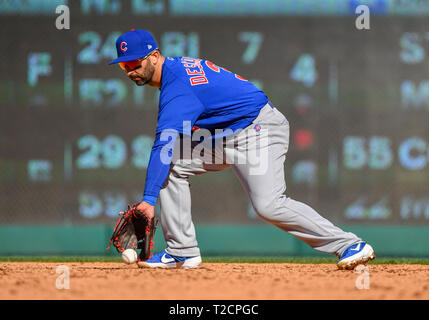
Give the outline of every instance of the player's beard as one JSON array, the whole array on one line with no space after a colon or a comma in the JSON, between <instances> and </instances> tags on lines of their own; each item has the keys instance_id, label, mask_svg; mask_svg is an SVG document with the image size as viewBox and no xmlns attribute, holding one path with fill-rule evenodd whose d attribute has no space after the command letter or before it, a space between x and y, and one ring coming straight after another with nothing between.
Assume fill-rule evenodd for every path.
<instances>
[{"instance_id":1,"label":"player's beard","mask_svg":"<svg viewBox=\"0 0 429 320\"><path fill-rule=\"evenodd\" d=\"M130 77L131 80L135 82L135 84L139 86L143 86L152 80L153 75L155 70L155 68L149 59L147 59L146 67L145 68L141 68L135 71Z\"/></svg>"}]
</instances>

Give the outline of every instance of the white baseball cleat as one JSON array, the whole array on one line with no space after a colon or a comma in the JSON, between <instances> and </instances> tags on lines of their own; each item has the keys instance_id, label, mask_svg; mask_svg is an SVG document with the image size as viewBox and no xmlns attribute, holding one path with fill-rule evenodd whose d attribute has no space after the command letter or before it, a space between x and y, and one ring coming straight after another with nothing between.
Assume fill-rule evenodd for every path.
<instances>
[{"instance_id":1,"label":"white baseball cleat","mask_svg":"<svg viewBox=\"0 0 429 320\"><path fill-rule=\"evenodd\" d=\"M364 242L359 242L347 248L343 253L338 261L337 265L339 269L344 269L351 270L355 268L358 264L364 264L371 260L375 259L374 249L368 244Z\"/></svg>"},{"instance_id":2,"label":"white baseball cleat","mask_svg":"<svg viewBox=\"0 0 429 320\"><path fill-rule=\"evenodd\" d=\"M197 268L202 261L201 256L187 257L183 257L173 256L168 254L165 250L155 255L149 259L144 261L138 261L137 263L140 268L182 268L186 269L191 268Z\"/></svg>"}]
</instances>

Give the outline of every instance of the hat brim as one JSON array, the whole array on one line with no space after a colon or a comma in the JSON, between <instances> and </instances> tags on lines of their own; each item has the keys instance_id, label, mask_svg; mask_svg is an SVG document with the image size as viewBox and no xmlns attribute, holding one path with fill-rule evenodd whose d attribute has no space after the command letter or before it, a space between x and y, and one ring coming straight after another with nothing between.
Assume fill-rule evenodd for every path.
<instances>
[{"instance_id":1,"label":"hat brim","mask_svg":"<svg viewBox=\"0 0 429 320\"><path fill-rule=\"evenodd\" d=\"M121 62L125 62L139 59L143 57L144 56L138 55L128 55L130 56L126 56L120 57L110 62L109 65L116 64Z\"/></svg>"}]
</instances>

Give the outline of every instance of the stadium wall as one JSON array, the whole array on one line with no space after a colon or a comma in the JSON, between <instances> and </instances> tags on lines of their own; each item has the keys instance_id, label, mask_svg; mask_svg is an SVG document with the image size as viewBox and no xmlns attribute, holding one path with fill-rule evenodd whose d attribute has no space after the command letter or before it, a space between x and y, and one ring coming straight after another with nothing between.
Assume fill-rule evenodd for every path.
<instances>
[{"instance_id":1,"label":"stadium wall","mask_svg":"<svg viewBox=\"0 0 429 320\"><path fill-rule=\"evenodd\" d=\"M112 225L87 225L83 226L53 225L2 225L0 229L0 256L114 256L118 254L115 249L106 250L112 231ZM199 244L203 256L254 256L305 257L309 256L332 257L314 250L299 240L272 226L210 224L212 225L196 225ZM429 226L402 226L398 225L386 226L363 226L343 227L346 231L354 232L373 246L378 257L429 257ZM159 228L155 237L155 252L161 251L165 246L161 228Z\"/></svg>"}]
</instances>

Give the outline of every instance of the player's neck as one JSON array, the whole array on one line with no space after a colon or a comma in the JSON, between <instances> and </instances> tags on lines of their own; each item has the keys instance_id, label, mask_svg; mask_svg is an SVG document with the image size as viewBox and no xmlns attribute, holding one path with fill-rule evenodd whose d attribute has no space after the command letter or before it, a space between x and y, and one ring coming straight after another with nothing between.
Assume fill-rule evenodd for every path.
<instances>
[{"instance_id":1,"label":"player's neck","mask_svg":"<svg viewBox=\"0 0 429 320\"><path fill-rule=\"evenodd\" d=\"M149 85L157 88L161 88L162 76L162 68L165 61L165 57L164 56L160 56L159 62L155 65L155 70L152 79L148 84Z\"/></svg>"}]
</instances>

